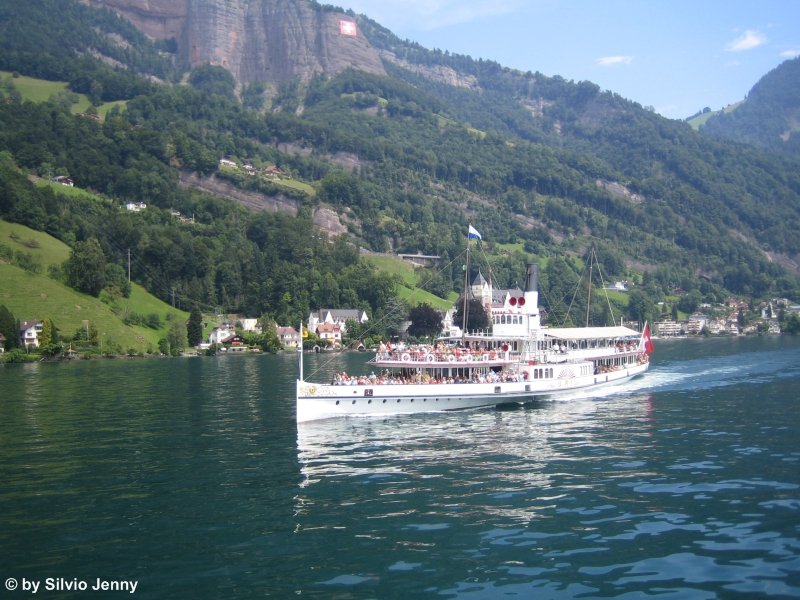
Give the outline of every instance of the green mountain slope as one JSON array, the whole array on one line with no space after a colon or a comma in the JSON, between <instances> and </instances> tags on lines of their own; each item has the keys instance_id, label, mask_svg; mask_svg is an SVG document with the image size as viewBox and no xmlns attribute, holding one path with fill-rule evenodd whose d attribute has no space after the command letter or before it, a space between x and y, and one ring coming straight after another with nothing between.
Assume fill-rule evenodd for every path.
<instances>
[{"instance_id":1,"label":"green mountain slope","mask_svg":"<svg viewBox=\"0 0 800 600\"><path fill-rule=\"evenodd\" d=\"M0 304L5 305L19 321L52 319L61 337L69 338L90 323L98 329L100 352L123 353L132 350L137 353L151 353L158 351L158 340L166 335L170 320L185 321L189 314L175 309L147 293L141 286L133 284L130 298L119 298L111 304L78 292L47 276L48 267L60 264L69 257L69 247L46 234L15 224L0 220L0 244L16 253L20 252L30 255L41 268L40 273L33 273L0 258ZM133 313L145 315L156 314L163 325L157 329L126 325L123 319Z\"/></svg>"},{"instance_id":2,"label":"green mountain slope","mask_svg":"<svg viewBox=\"0 0 800 600\"><path fill-rule=\"evenodd\" d=\"M760 79L749 93L746 100L738 105L734 110L713 116L700 128L703 133L713 137L741 142L772 151L776 151L800 157L800 58L795 58L784 62Z\"/></svg>"},{"instance_id":3,"label":"green mountain slope","mask_svg":"<svg viewBox=\"0 0 800 600\"><path fill-rule=\"evenodd\" d=\"M636 319L656 313L660 303L679 289L713 302L733 293L755 298L797 296L800 255L800 166L796 157L768 155L759 150L698 134L685 123L667 120L591 83L515 71L491 62L429 50L400 40L371 20L357 16L359 31L383 54L385 73L354 68L309 80L242 82L219 66L202 66L188 73L171 72L169 54L121 22L67 1L70 30L38 17L42 4L13 6L6 0L4 26L31 32L0 39L0 67L69 82L70 90L87 94L92 101L126 100L125 110L111 110L102 123L73 114L55 101L28 102L0 89L0 216L55 235L71 247L95 238L117 273L131 251L133 279L162 300L175 299L178 306L270 317L282 324L295 323L324 306L361 307L376 315L403 292L401 275L377 269L357 251L438 254L446 267L431 281L439 297L457 293L463 283L461 255L467 223L477 226L485 240L474 268L493 275L500 286L514 286L533 257L545 264L541 280L548 310L570 300L566 282L580 273L580 259L592 245L599 248L606 276L631 279L640 285L647 313L625 315ZM56 188L32 188L27 175L65 172L95 197L64 196ZM104 32L104 61L85 62L98 31ZM145 202L147 210L133 214L120 208L128 201ZM107 42L122 37L132 50L126 54ZM276 173L303 184L292 188L275 181ZM220 168L221 158L238 164L236 174ZM25 39L54 39L37 50ZM110 68L111 55L127 69ZM68 67L55 69L54 57Z\"/></svg>"}]
</instances>

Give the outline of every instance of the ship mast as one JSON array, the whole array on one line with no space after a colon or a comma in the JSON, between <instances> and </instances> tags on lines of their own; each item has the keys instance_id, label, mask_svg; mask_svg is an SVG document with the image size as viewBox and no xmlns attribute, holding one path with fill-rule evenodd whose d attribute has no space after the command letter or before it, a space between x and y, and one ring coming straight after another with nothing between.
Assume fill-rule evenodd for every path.
<instances>
[{"instance_id":1,"label":"ship mast","mask_svg":"<svg viewBox=\"0 0 800 600\"><path fill-rule=\"evenodd\" d=\"M466 331L468 307L469 276L470 256L470 237L468 233L467 239L465 272L464 283L462 314L462 343L466 337Z\"/></svg>"},{"instance_id":2,"label":"ship mast","mask_svg":"<svg viewBox=\"0 0 800 600\"><path fill-rule=\"evenodd\" d=\"M587 305L585 326L589 328L589 320L591 303L592 281L592 276L593 260L597 260L594 253L594 246L591 250L589 270L588 291Z\"/></svg>"}]
</instances>

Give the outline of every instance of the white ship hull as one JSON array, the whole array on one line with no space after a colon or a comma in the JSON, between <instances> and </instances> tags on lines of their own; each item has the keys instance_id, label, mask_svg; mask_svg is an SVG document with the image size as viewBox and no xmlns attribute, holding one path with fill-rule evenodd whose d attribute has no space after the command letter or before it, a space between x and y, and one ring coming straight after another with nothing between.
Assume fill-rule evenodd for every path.
<instances>
[{"instance_id":1,"label":"white ship hull","mask_svg":"<svg viewBox=\"0 0 800 600\"><path fill-rule=\"evenodd\" d=\"M553 398L578 390L584 390L624 382L647 371L650 364L646 362L615 371L598 374L576 375L581 365L566 363L556 366L558 372L554 378L530 381L483 383L428 384L326 385L297 380L297 421L301 422L347 416L371 416L461 410L493 406L510 403L523 403L539 398Z\"/></svg>"}]
</instances>

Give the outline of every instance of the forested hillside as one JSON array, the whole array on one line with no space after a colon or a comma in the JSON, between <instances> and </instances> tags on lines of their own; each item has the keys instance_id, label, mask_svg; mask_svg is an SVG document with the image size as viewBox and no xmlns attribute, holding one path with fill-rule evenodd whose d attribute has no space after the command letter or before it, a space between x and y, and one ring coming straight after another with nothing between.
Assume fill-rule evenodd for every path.
<instances>
[{"instance_id":1,"label":"forested hillside","mask_svg":"<svg viewBox=\"0 0 800 600\"><path fill-rule=\"evenodd\" d=\"M481 231L485 244L477 265L490 268L502 287L519 282L529 259L543 264L543 297L552 315L571 297L587 248L597 246L605 274L638 282L637 301L627 304L628 318L657 317L661 301L678 290L716 301L733 292L753 298L798 297L798 259L800 255L800 166L793 156L777 155L699 135L684 123L667 120L593 84L512 71L497 64L430 50L402 41L372 21L358 17L360 29L384 55L388 77L351 68L333 77L318 75L307 84L243 85L221 66L203 66L181 74L173 41L152 42L115 15L73 2L0 3L0 70L68 82L72 91L87 94L94 101L127 100L100 120L93 110L73 116L68 96L37 103L22 98L8 75L0 83L0 217L51 233L74 248L96 238L108 263L122 267L130 249L133 279L161 298L187 310L194 305L296 324L320 306L362 307L389 332L408 311L396 301L396 279L375 270L359 257L359 248L380 252L420 252L441 256L445 270L420 275L442 297L463 284L460 256L468 221ZM264 210L245 209L236 202L199 191L191 182L212 176L264 199ZM29 176L69 175L78 187L93 190L103 201L67 197L30 182ZM323 207L335 212L347 233L333 239L313 225L312 216ZM258 173L271 166L301 185L293 187L244 171L245 163ZM294 210L272 213L266 200L278 197ZM145 202L148 210L132 214L121 207L128 201ZM222 157L241 168L221 169ZM175 217L175 213L194 216L190 224ZM64 18L41 18L47 10Z\"/></svg>"},{"instance_id":2,"label":"forested hillside","mask_svg":"<svg viewBox=\"0 0 800 600\"><path fill-rule=\"evenodd\" d=\"M716 138L740 142L771 151L784 153L795 157L800 157L800 57L786 61L760 79L751 90L745 101L739 104L734 110L712 116L701 129L703 133Z\"/></svg>"}]
</instances>

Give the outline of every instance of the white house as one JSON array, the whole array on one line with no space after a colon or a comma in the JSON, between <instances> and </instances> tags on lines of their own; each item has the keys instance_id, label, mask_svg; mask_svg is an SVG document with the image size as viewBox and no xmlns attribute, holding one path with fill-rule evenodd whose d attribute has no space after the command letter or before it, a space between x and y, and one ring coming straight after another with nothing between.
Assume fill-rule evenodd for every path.
<instances>
[{"instance_id":1,"label":"white house","mask_svg":"<svg viewBox=\"0 0 800 600\"><path fill-rule=\"evenodd\" d=\"M277 335L280 342L284 348L297 348L301 343L301 335L297 330L292 327L283 327L277 326Z\"/></svg>"},{"instance_id":2,"label":"white house","mask_svg":"<svg viewBox=\"0 0 800 600\"><path fill-rule=\"evenodd\" d=\"M128 202L125 206L128 211L135 212L140 212L146 209L147 205L143 202Z\"/></svg>"},{"instance_id":3,"label":"white house","mask_svg":"<svg viewBox=\"0 0 800 600\"><path fill-rule=\"evenodd\" d=\"M340 325L332 323L320 323L316 329L316 333L320 340L325 340L330 342L335 347L341 346L342 334L342 328Z\"/></svg>"},{"instance_id":4,"label":"white house","mask_svg":"<svg viewBox=\"0 0 800 600\"><path fill-rule=\"evenodd\" d=\"M236 334L235 333L235 329L227 325L214 327L210 333L208 338L209 344L221 344L225 340Z\"/></svg>"},{"instance_id":5,"label":"white house","mask_svg":"<svg viewBox=\"0 0 800 600\"><path fill-rule=\"evenodd\" d=\"M254 318L241 318L236 320L241 324L241 329L244 331L252 332L261 334L262 330L258 319Z\"/></svg>"},{"instance_id":6,"label":"white house","mask_svg":"<svg viewBox=\"0 0 800 600\"><path fill-rule=\"evenodd\" d=\"M39 335L41 334L43 327L42 321L34 320L21 322L19 330L19 340L22 347L29 347L29 346L37 348L39 347Z\"/></svg>"}]
</instances>

